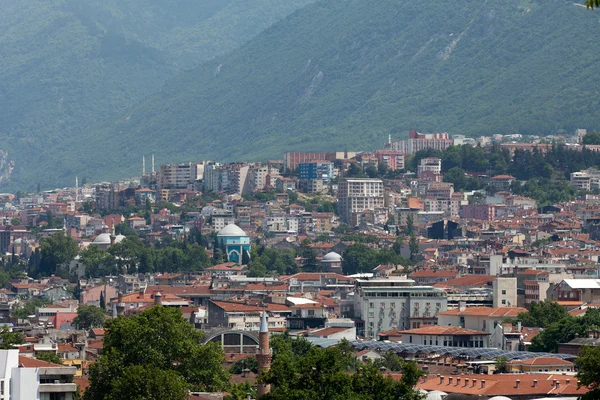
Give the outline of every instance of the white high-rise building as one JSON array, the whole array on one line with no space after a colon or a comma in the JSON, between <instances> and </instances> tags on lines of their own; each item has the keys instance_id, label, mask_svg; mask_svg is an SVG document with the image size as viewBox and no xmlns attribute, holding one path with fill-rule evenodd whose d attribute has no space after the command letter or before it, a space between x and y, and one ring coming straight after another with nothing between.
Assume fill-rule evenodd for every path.
<instances>
[{"instance_id":1,"label":"white high-rise building","mask_svg":"<svg viewBox=\"0 0 600 400\"><path fill-rule=\"evenodd\" d=\"M383 180L379 179L359 178L344 178L339 180L337 200L339 214L344 222L353 225L357 225L357 221L359 221L358 214L368 211L376 211L385 209L384 190Z\"/></svg>"}]
</instances>

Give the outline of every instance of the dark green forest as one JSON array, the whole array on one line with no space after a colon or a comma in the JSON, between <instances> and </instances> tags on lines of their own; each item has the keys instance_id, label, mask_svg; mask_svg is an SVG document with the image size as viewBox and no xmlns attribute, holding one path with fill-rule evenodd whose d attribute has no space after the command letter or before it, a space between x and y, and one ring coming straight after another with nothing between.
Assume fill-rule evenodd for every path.
<instances>
[{"instance_id":1,"label":"dark green forest","mask_svg":"<svg viewBox=\"0 0 600 400\"><path fill-rule=\"evenodd\" d=\"M32 188L39 182L43 188L74 182L74 176L82 165L74 163L73 154L80 154L85 165L89 159L102 158L106 148L97 149L88 145L90 130L118 117L126 110L160 88L168 78L236 48L282 18L314 0L24 0L0 2L0 150L8 151L8 159L14 161L15 167L10 182L6 181L6 167L0 171L4 178L0 183L3 187ZM123 165L105 165L104 169L88 176L96 178L107 172L117 173ZM118 137L109 137L108 143L119 145ZM74 138L82 138L82 143L73 143ZM119 159L120 164L128 159Z\"/></svg>"},{"instance_id":2,"label":"dark green forest","mask_svg":"<svg viewBox=\"0 0 600 400\"><path fill-rule=\"evenodd\" d=\"M600 88L595 82L593 67L600 59L600 43L593 34L599 24L597 12L563 1L486 1L464 0L435 4L411 0L401 1L383 0L375 4L357 0L333 0L314 3L298 11L231 53L178 76L117 121L85 137L85 142L117 164L133 152L137 155L153 151L169 162L208 158L226 161L280 157L285 150L367 150L381 147L389 134L399 140L411 127L423 132L440 131L477 135L496 133L566 133L578 127L593 129L599 124ZM71 167L84 164L91 175L106 166L105 158L76 156L71 161ZM111 177L137 171L122 164L118 173L108 172Z\"/></svg>"}]
</instances>

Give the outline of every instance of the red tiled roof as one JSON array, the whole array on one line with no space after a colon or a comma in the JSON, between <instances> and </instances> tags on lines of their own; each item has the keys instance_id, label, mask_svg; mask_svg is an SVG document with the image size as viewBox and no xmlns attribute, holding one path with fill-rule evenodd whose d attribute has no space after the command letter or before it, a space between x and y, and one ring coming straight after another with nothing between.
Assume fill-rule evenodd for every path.
<instances>
[{"instance_id":1,"label":"red tiled roof","mask_svg":"<svg viewBox=\"0 0 600 400\"><path fill-rule=\"evenodd\" d=\"M519 313L524 312L528 312L528 310L524 308L520 307L500 307L496 308L488 307L467 307L463 312L458 309L448 311L440 312L439 311L438 315L449 315L472 316L484 316L507 317L516 317Z\"/></svg>"},{"instance_id":2,"label":"red tiled roof","mask_svg":"<svg viewBox=\"0 0 600 400\"><path fill-rule=\"evenodd\" d=\"M510 361L509 364L514 365L533 365L537 366L540 365L569 365L571 366L575 364L572 362L558 358L554 357L537 357L532 359L524 360L518 360Z\"/></svg>"},{"instance_id":3,"label":"red tiled roof","mask_svg":"<svg viewBox=\"0 0 600 400\"><path fill-rule=\"evenodd\" d=\"M226 312L259 312L265 310L274 312L283 311L290 311L290 308L284 305L268 303L263 307L248 305L241 303L230 302L216 301L212 301L212 303L224 310Z\"/></svg>"},{"instance_id":4,"label":"red tiled roof","mask_svg":"<svg viewBox=\"0 0 600 400\"><path fill-rule=\"evenodd\" d=\"M60 364L56 364L36 359L31 357L19 356L19 364L26 368L37 368L58 367L62 367L62 365Z\"/></svg>"},{"instance_id":5,"label":"red tiled roof","mask_svg":"<svg viewBox=\"0 0 600 400\"><path fill-rule=\"evenodd\" d=\"M330 327L322 329L316 331L312 331L309 335L313 337L323 337L328 336L348 330L349 329L351 329L347 327Z\"/></svg>"}]
</instances>

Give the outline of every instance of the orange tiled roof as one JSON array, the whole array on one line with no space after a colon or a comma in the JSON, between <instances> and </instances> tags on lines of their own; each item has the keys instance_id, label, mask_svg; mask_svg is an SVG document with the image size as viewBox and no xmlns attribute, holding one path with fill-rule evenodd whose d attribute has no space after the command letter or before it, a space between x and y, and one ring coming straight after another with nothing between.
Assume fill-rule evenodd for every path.
<instances>
[{"instance_id":1,"label":"orange tiled roof","mask_svg":"<svg viewBox=\"0 0 600 400\"><path fill-rule=\"evenodd\" d=\"M438 315L448 315L471 316L478 316L511 317L516 317L519 313L524 312L528 312L528 310L524 308L520 307L500 307L496 308L488 307L467 307L463 312L457 309L443 312L439 312Z\"/></svg>"}]
</instances>

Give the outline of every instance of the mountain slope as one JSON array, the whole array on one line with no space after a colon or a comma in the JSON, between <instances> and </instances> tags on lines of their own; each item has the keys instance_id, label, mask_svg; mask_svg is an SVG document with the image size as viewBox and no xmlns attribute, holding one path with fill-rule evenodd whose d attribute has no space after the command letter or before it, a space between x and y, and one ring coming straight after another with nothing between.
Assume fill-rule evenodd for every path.
<instances>
[{"instance_id":1,"label":"mountain slope","mask_svg":"<svg viewBox=\"0 0 600 400\"><path fill-rule=\"evenodd\" d=\"M47 166L58 158L70 158L73 153L86 150L73 147L72 140L99 123L113 119L160 87L166 80L181 71L229 51L249 40L269 25L314 0L27 0L0 2L0 150L9 152L0 154L0 184L21 187L33 187L40 181L44 187L65 181L68 173L63 170L50 170ZM15 163L15 168L11 177L3 166Z\"/></svg>"},{"instance_id":2,"label":"mountain slope","mask_svg":"<svg viewBox=\"0 0 600 400\"><path fill-rule=\"evenodd\" d=\"M361 0L327 0L307 6L269 29L239 49L176 77L118 121L94 132L93 145L104 149L121 174L138 172L137 162L131 166L121 163L130 155L156 153L159 163L208 158L224 159L280 157L284 150L368 149L380 146L390 134L397 137L412 128L426 131L447 130L454 133L479 134L516 132L529 133L561 132L579 127L594 128L600 126L600 87L594 77L594 66L600 62L600 42L593 33L598 30L598 14L569 2L554 0L489 0L485 2L470 0L431 3L414 0L380 0L374 3ZM106 163L105 159L86 170L93 178ZM65 169L87 164L82 160L73 160L72 164L59 167ZM117 175L109 168L101 177Z\"/></svg>"}]
</instances>

